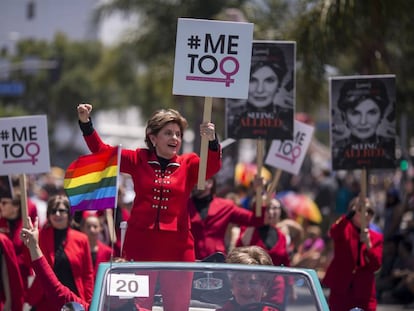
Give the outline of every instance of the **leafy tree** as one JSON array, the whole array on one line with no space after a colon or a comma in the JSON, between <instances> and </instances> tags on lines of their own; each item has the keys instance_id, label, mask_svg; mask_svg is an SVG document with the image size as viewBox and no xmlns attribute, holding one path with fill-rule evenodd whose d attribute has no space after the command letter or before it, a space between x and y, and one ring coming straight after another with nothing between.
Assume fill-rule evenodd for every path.
<instances>
[{"instance_id":1,"label":"leafy tree","mask_svg":"<svg viewBox=\"0 0 414 311\"><path fill-rule=\"evenodd\" d=\"M328 106L327 78L330 74L326 72L327 65L336 69L335 75L384 74L396 74L397 80L397 112L414 117L413 98L413 78L411 74L413 66L412 61L414 43L413 36L413 18L414 8L406 1L369 0L365 1L335 0L328 1L315 0L311 1L299 1L298 13L289 30L291 38L296 38L298 50L297 58L300 64L297 82L298 88L297 93L303 108L312 113L312 107ZM408 138L414 135L413 129L409 129Z\"/></svg>"},{"instance_id":2,"label":"leafy tree","mask_svg":"<svg viewBox=\"0 0 414 311\"><path fill-rule=\"evenodd\" d=\"M48 116L49 131L52 134L58 122L68 121L74 125L73 135L79 135L75 120L77 119L75 107L80 102L93 102L95 107L125 107L139 104L139 86L135 61L131 56L131 52L118 47L111 49L106 49L98 42L71 42L62 34L57 34L53 41L49 43L44 41L24 40L18 43L16 53L10 61L21 69L12 71L10 79L23 82L26 89L22 97L16 97L0 98L0 112L2 116L8 116L44 114ZM67 156L72 150L72 146L68 146L66 150L58 150L54 141L49 141L53 163L55 155ZM28 57L36 60L34 69L28 70L26 66ZM41 68L46 63L56 65L52 67Z\"/></svg>"},{"instance_id":3,"label":"leafy tree","mask_svg":"<svg viewBox=\"0 0 414 311\"><path fill-rule=\"evenodd\" d=\"M141 108L146 117L157 108L172 107L184 112L194 129L200 123L203 97L171 96L177 18L184 17L227 20L226 8L236 8L242 11L246 20L255 24L254 39L291 40L297 42L296 102L297 110L311 113L317 120L328 119L328 77L332 75L375 74L394 73L397 77L397 105L399 114L407 114L411 119L414 115L413 97L414 89L412 56L414 49L413 14L414 7L407 1L368 0L364 1L338 0L232 0L193 0L189 1L169 0L116 0L103 4L96 12L94 19L98 22L114 12L136 16L136 25L125 37L122 44L111 49L104 48L97 42L69 42L61 33L51 42L25 40L19 43L16 56L12 60L16 63L23 62L28 55L44 60L54 60L60 65L57 69L40 71L35 74L22 71L14 71L12 78L24 81L27 91L23 98L0 98L0 113L9 115L20 114L23 110L26 114L47 113L54 119L60 117L74 120L76 116L72 109L79 101L92 101L97 108L135 105ZM224 106L221 100L214 98L213 113L219 117L223 115ZM218 128L222 133L223 120L216 121ZM414 136L414 129L409 129L408 137Z\"/></svg>"},{"instance_id":4,"label":"leafy tree","mask_svg":"<svg viewBox=\"0 0 414 311\"><path fill-rule=\"evenodd\" d=\"M191 126L196 126L200 123L203 99L195 97L172 96L173 70L177 20L181 17L208 19L215 19L227 7L238 7L246 1L211 0L207 1L203 0L181 1L155 0L150 1L140 0L115 0L100 6L95 15L95 22L98 22L110 14L119 13L136 16L137 24L125 37L124 48L135 52L136 59L140 66L141 70L139 75L140 89L142 93L139 104L146 118L156 109L164 107L170 107L180 110L186 115ZM222 115L223 105L215 100L213 110ZM218 122L221 129L223 122Z\"/></svg>"}]
</instances>

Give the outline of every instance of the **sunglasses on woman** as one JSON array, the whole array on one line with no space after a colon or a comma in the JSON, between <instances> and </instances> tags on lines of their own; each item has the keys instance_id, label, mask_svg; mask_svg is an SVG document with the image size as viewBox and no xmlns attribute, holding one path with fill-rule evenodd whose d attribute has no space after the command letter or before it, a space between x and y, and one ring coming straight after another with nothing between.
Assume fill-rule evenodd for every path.
<instances>
[{"instance_id":1,"label":"sunglasses on woman","mask_svg":"<svg viewBox=\"0 0 414 311\"><path fill-rule=\"evenodd\" d=\"M66 209L52 209L50 212L50 214L54 215L58 213L59 212L61 214L67 214L69 211Z\"/></svg>"}]
</instances>

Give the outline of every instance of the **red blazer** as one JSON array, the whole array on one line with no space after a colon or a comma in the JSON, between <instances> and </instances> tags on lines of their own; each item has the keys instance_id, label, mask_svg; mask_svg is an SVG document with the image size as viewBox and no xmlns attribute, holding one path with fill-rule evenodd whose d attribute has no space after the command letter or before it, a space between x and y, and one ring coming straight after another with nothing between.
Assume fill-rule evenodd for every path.
<instances>
[{"instance_id":1,"label":"red blazer","mask_svg":"<svg viewBox=\"0 0 414 311\"><path fill-rule=\"evenodd\" d=\"M114 224L115 227L116 241L113 246L114 250L113 252L115 257L120 257L121 255L121 230L119 226L119 223L123 221L127 221L128 220L130 215L129 211L125 208L121 207L118 203L118 205L114 211L113 209L113 213L118 213L117 211L121 210L120 211L120 216L119 215L113 216ZM109 229L107 226L103 229L105 230L104 234L104 238L101 240L104 244L108 245L112 242L110 242L109 231L108 233ZM106 212L106 210L101 210L103 211L97 211L98 216L104 216ZM117 217L121 217L119 218L121 219L115 219ZM105 220L106 222L106 217Z\"/></svg>"},{"instance_id":2,"label":"red blazer","mask_svg":"<svg viewBox=\"0 0 414 311\"><path fill-rule=\"evenodd\" d=\"M31 219L31 220L33 224L35 220L38 215L37 210L36 204L34 203L32 199L28 198L27 197L28 214L28 215Z\"/></svg>"},{"instance_id":3,"label":"red blazer","mask_svg":"<svg viewBox=\"0 0 414 311\"><path fill-rule=\"evenodd\" d=\"M289 256L287 250L287 246L286 237L280 229L274 227L278 235L278 239L275 245L269 249L265 245L260 236L259 232L257 228L255 228L249 244L247 245L256 245L261 247L266 250L272 259L273 264L276 266L283 266L290 267L290 261ZM247 228L241 227L240 235L236 243L236 246L244 246L242 240L242 236Z\"/></svg>"},{"instance_id":4,"label":"red blazer","mask_svg":"<svg viewBox=\"0 0 414 311\"><path fill-rule=\"evenodd\" d=\"M20 237L21 230L23 225L21 217L13 222L14 226L11 226L8 220L4 218L0 218L0 232L3 233L11 240L17 260L21 276L25 290L27 290L28 286L28 277L33 274L30 265L30 255L27 249L23 243Z\"/></svg>"},{"instance_id":5,"label":"red blazer","mask_svg":"<svg viewBox=\"0 0 414 311\"><path fill-rule=\"evenodd\" d=\"M64 251L70 263L75 283L79 293L80 298L86 301L90 302L93 292L94 280L92 259L91 259L89 243L87 236L83 233L73 229L68 228L66 241L64 245ZM45 294L40 282L35 277L35 280L28 292L27 301L30 305L35 306L37 311L48 310L60 310L60 307L52 304L45 298ZM47 225L40 230L39 241L40 247L46 259L51 267L53 267L55 258L54 245L54 236L53 227Z\"/></svg>"},{"instance_id":6,"label":"red blazer","mask_svg":"<svg viewBox=\"0 0 414 311\"><path fill-rule=\"evenodd\" d=\"M266 250L272 259L273 265L278 266L283 266L290 267L290 261L289 256L287 250L287 244L286 237L281 230L274 226L278 236L277 242L269 249L262 240L259 233L258 228L254 228L249 245L255 245L261 247ZM282 276L276 276L272 284L271 288L269 288L267 292L267 296L266 300L279 304L283 304L287 297L287 293L288 284L292 285L294 281L290 279L286 279ZM243 246L245 245L242 240L242 237L245 232L247 228L243 227L241 229L239 238L236 243L236 246Z\"/></svg>"},{"instance_id":7,"label":"red blazer","mask_svg":"<svg viewBox=\"0 0 414 311\"><path fill-rule=\"evenodd\" d=\"M359 307L367 311L376 310L375 273L381 266L382 262L383 240L382 234L369 229L369 234L372 246L369 250L363 242L358 252L358 246L360 238L359 230L345 216L341 216L331 227L329 234L334 243L334 255L332 260L326 271L325 277L322 282L326 286L330 288L330 292L329 303L331 310L348 310L354 307ZM360 262L358 265L358 256Z\"/></svg>"},{"instance_id":8,"label":"red blazer","mask_svg":"<svg viewBox=\"0 0 414 311\"><path fill-rule=\"evenodd\" d=\"M200 260L216 252L226 253L225 241L224 241L227 228L230 223L234 223L243 226L258 226L263 225L263 217L256 217L254 213L236 205L230 200L218 197L214 197L210 204L206 218L202 219L194 204L193 200L190 199L188 203L188 210L190 215L191 225L191 231L194 238L196 259Z\"/></svg>"},{"instance_id":9,"label":"red blazer","mask_svg":"<svg viewBox=\"0 0 414 311\"><path fill-rule=\"evenodd\" d=\"M98 270L99 264L103 262L109 262L111 258L112 250L108 245L98 240L97 243L98 246L98 250L96 256L95 262L93 262L94 272L94 279L96 276L96 274Z\"/></svg>"},{"instance_id":10,"label":"red blazer","mask_svg":"<svg viewBox=\"0 0 414 311\"><path fill-rule=\"evenodd\" d=\"M34 269L37 277L41 283L44 288L45 292L50 303L56 306L60 306L59 309L60 311L60 307L69 302L77 302L83 305L86 311L88 311L90 306L90 302L84 300L71 291L69 288L60 283L44 256L32 262L33 269ZM140 307L136 304L136 310L145 311L150 311ZM114 299L110 301L114 304ZM118 301L122 304L122 300Z\"/></svg>"},{"instance_id":11,"label":"red blazer","mask_svg":"<svg viewBox=\"0 0 414 311\"><path fill-rule=\"evenodd\" d=\"M78 296L60 282L57 278L54 272L47 261L43 255L42 257L32 262L32 266L36 274L36 278L41 285L44 290L45 295L45 299L49 301L51 305L56 306L55 310L60 310L63 305L67 303L73 301L82 304L88 311L89 307L89 303Z\"/></svg>"},{"instance_id":12,"label":"red blazer","mask_svg":"<svg viewBox=\"0 0 414 311\"><path fill-rule=\"evenodd\" d=\"M10 289L11 293L11 301L12 311L20 311L23 309L24 297L24 288L22 278L20 274L19 266L13 245L9 238L4 234L0 232L0 257L5 261L7 269ZM0 281L0 310L3 310L5 300L4 289Z\"/></svg>"},{"instance_id":13,"label":"red blazer","mask_svg":"<svg viewBox=\"0 0 414 311\"><path fill-rule=\"evenodd\" d=\"M187 202L192 190L197 183L200 159L198 155L194 153L179 155L172 158L165 171L161 172L161 166L155 153L145 149L128 150L123 148L121 155L121 163L120 168L121 172L130 174L132 178L136 195L128 222L128 226L123 247L123 256L129 260L190 261L194 260L193 240L190 232L189 217L187 209ZM221 150L216 151L208 150L206 178L212 177L221 168ZM95 130L91 135L84 136L90 150L95 152L112 147L103 143ZM163 245L163 247L154 247L154 245Z\"/></svg>"}]
</instances>

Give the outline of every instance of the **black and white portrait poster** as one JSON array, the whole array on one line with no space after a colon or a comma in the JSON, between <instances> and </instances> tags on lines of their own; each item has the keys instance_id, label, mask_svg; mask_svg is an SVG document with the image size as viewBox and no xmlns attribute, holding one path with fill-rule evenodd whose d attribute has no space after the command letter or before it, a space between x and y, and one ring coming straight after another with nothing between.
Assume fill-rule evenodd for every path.
<instances>
[{"instance_id":1,"label":"black and white portrait poster","mask_svg":"<svg viewBox=\"0 0 414 311\"><path fill-rule=\"evenodd\" d=\"M387 169L396 167L395 150L395 122L396 108L395 75L371 75L367 76L353 76L335 77L330 79L331 135L332 168L336 170L363 169Z\"/></svg>"},{"instance_id":2,"label":"black and white portrait poster","mask_svg":"<svg viewBox=\"0 0 414 311\"><path fill-rule=\"evenodd\" d=\"M295 104L295 65L296 43L287 41L253 41L248 96L247 100L231 99L226 99L226 136L231 138L238 139L244 138L257 139L280 140L293 139Z\"/></svg>"}]
</instances>

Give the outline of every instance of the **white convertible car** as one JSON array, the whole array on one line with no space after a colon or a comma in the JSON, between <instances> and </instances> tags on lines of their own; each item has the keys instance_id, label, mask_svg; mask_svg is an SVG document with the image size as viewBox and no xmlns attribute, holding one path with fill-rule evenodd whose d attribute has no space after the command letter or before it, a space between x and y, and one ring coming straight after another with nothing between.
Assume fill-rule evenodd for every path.
<instances>
[{"instance_id":1,"label":"white convertible car","mask_svg":"<svg viewBox=\"0 0 414 311\"><path fill-rule=\"evenodd\" d=\"M89 311L149 310L187 311L187 307L182 310L168 310L168 299L178 301L180 305L188 306L188 310L195 311L235 310L244 311L264 310L271 311L329 311L323 291L315 271L304 269L270 266L245 265L211 262L179 263L173 262L124 262L122 263L104 263L100 265L96 281L92 303L89 307ZM186 287L174 285L180 277L190 275L191 284ZM168 298L163 296L162 282L169 282L169 289ZM66 310L82 310L81 306L74 304L68 304ZM170 277L163 279L157 276L166 275L166 271Z\"/></svg>"}]
</instances>

